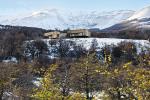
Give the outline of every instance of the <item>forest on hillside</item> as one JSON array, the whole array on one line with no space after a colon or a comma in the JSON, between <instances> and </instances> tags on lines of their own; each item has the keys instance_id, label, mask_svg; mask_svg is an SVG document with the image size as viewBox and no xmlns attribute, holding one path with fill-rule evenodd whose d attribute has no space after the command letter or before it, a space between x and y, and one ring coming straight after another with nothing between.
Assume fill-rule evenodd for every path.
<instances>
[{"instance_id":1,"label":"forest on hillside","mask_svg":"<svg viewBox=\"0 0 150 100\"><path fill-rule=\"evenodd\" d=\"M97 42L93 41L91 45L89 50L87 50L81 45L77 45L73 42L69 43L66 41L59 40L59 45L57 48L57 52L60 57L52 58L47 57L48 46L44 42L39 39L33 42L33 48L29 44L26 48L31 48L31 52L30 57L24 54L24 48L23 44L26 39L24 35L20 35L17 32L16 35L12 35L4 37L0 43L0 56L12 56L17 58L17 62L8 62L8 63L1 61L0 64L0 100L6 100L9 98L15 98L15 100L96 100L100 99L105 100L127 100L131 99L138 100L149 100L150 98L150 51L148 47L145 51L144 48L141 52L137 52L137 49L134 43L130 42L120 42L117 46L113 46L105 45L101 50L97 52L96 48ZM74 51L69 51L70 44L72 45ZM51 45L56 44L55 40L50 43Z\"/></svg>"}]
</instances>

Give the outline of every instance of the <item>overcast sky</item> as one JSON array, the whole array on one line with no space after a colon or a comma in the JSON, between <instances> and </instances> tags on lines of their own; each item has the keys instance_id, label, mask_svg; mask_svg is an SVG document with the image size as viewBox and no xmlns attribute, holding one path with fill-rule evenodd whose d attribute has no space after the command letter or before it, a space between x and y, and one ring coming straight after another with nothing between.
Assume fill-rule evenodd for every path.
<instances>
[{"instance_id":1,"label":"overcast sky","mask_svg":"<svg viewBox=\"0 0 150 100\"><path fill-rule=\"evenodd\" d=\"M50 9L54 8L58 9L73 10L82 10L80 11L89 10L104 11L121 10L137 10L147 6L150 6L150 0L0 0L0 13L1 15L10 14L24 13L36 11L43 9Z\"/></svg>"}]
</instances>

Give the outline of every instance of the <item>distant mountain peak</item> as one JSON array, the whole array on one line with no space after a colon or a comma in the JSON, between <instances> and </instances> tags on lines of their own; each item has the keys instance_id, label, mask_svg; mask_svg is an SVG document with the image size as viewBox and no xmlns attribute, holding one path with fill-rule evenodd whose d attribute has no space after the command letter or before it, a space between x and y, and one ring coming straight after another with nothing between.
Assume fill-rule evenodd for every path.
<instances>
[{"instance_id":1,"label":"distant mountain peak","mask_svg":"<svg viewBox=\"0 0 150 100\"><path fill-rule=\"evenodd\" d=\"M26 26L33 27L37 27L47 29L53 29L57 28L60 29L64 29L71 28L69 29L84 28L90 29L93 28L98 28L103 29L113 25L127 19L128 18L135 12L133 11L126 10L110 11L106 12L94 11L74 11L74 12L58 9L45 9L37 11L36 11L32 13L28 14L24 16L24 15L17 17L13 18L13 15L11 19L0 19L0 24L9 25Z\"/></svg>"},{"instance_id":2,"label":"distant mountain peak","mask_svg":"<svg viewBox=\"0 0 150 100\"><path fill-rule=\"evenodd\" d=\"M36 11L32 13L31 12L31 16L38 16L49 15L51 13L57 13L58 11L58 9L44 9L42 10Z\"/></svg>"},{"instance_id":3,"label":"distant mountain peak","mask_svg":"<svg viewBox=\"0 0 150 100\"><path fill-rule=\"evenodd\" d=\"M102 30L102 31L111 32L113 31L114 32L125 30L141 29L146 30L150 30L150 6L148 6L140 10L135 12L132 16L125 20L120 22L120 23L115 24L110 27L107 28Z\"/></svg>"}]
</instances>

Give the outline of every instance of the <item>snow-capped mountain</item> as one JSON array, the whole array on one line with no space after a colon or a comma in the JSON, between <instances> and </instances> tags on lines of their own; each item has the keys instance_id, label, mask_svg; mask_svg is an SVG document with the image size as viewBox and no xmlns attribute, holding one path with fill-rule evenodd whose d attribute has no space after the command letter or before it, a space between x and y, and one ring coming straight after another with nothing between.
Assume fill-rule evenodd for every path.
<instances>
[{"instance_id":1,"label":"snow-capped mountain","mask_svg":"<svg viewBox=\"0 0 150 100\"><path fill-rule=\"evenodd\" d=\"M127 10L123 10L106 12L90 11L79 11L74 12L66 11L58 9L46 9L48 10L43 10L27 14L28 15L19 15L16 17L8 18L4 17L2 17L7 19L4 19L0 18L0 24L7 25L15 25L22 26L37 27L47 29L53 29L57 28L59 29L63 29L72 28L70 29L79 28L98 28L103 29L108 27L125 20L129 18L134 12L135 11Z\"/></svg>"},{"instance_id":2,"label":"snow-capped mountain","mask_svg":"<svg viewBox=\"0 0 150 100\"><path fill-rule=\"evenodd\" d=\"M146 7L134 13L131 17L126 20L112 26L108 28L104 29L104 30L109 31L117 31L121 30L136 29L150 29L150 6L148 7Z\"/></svg>"},{"instance_id":3,"label":"snow-capped mountain","mask_svg":"<svg viewBox=\"0 0 150 100\"><path fill-rule=\"evenodd\" d=\"M149 6L147 7L146 7L140 10L135 12L129 19L128 17L128 20L141 19L146 18L150 18L150 6Z\"/></svg>"}]
</instances>

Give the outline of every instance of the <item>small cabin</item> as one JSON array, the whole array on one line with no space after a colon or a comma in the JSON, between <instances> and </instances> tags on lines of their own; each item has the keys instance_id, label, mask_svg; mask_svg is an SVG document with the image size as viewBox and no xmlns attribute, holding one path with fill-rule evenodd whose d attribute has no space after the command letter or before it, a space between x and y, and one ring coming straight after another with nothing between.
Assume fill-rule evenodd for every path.
<instances>
[{"instance_id":1,"label":"small cabin","mask_svg":"<svg viewBox=\"0 0 150 100\"><path fill-rule=\"evenodd\" d=\"M44 37L47 38L52 39L56 39L60 37L60 32L56 31L52 32L50 32L44 33Z\"/></svg>"},{"instance_id":2,"label":"small cabin","mask_svg":"<svg viewBox=\"0 0 150 100\"><path fill-rule=\"evenodd\" d=\"M90 37L91 36L91 32L90 34L89 30L85 29L80 29L76 30L69 30L67 33L67 37L73 38L74 37Z\"/></svg>"}]
</instances>

